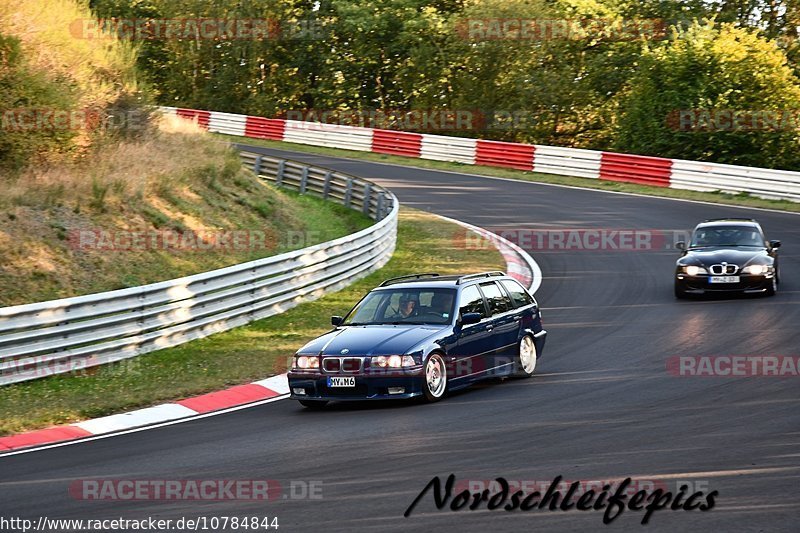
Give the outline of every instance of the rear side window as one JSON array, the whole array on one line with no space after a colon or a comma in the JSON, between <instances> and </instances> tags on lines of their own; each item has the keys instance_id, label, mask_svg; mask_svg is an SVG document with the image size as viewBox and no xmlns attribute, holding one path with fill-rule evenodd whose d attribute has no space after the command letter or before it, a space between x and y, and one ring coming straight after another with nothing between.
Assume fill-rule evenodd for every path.
<instances>
[{"instance_id":1,"label":"rear side window","mask_svg":"<svg viewBox=\"0 0 800 533\"><path fill-rule=\"evenodd\" d=\"M479 313L482 317L486 318L486 313L482 295L476 286L472 285L464 288L461 293L460 306L459 311L462 315L468 313Z\"/></svg>"},{"instance_id":2,"label":"rear side window","mask_svg":"<svg viewBox=\"0 0 800 533\"><path fill-rule=\"evenodd\" d=\"M481 284L481 288L487 300L492 315L503 313L513 308L510 298L493 282L489 283Z\"/></svg>"},{"instance_id":3,"label":"rear side window","mask_svg":"<svg viewBox=\"0 0 800 533\"><path fill-rule=\"evenodd\" d=\"M515 306L516 307L521 307L529 305L533 303L533 299L523 287L517 282L513 280L502 280L500 282L510 295Z\"/></svg>"}]
</instances>

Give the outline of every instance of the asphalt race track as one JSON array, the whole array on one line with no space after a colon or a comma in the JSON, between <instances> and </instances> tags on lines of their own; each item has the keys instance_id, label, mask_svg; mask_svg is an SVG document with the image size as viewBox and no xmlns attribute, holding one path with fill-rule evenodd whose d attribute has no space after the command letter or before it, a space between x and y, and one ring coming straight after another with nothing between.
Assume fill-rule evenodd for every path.
<instances>
[{"instance_id":1,"label":"asphalt race track","mask_svg":"<svg viewBox=\"0 0 800 533\"><path fill-rule=\"evenodd\" d=\"M335 405L323 412L307 412L293 401L281 401L181 424L0 459L0 496L5 516L65 518L236 516L278 516L281 531L502 531L602 529L668 531L797 531L800 517L800 377L680 377L667 372L667 361L674 356L800 355L800 216L796 215L557 187L263 149L261 151L327 166L375 180L392 189L404 204L491 228L536 229L581 228L686 231L701 219L729 216L758 218L770 239L781 239L782 282L778 296L682 301L673 298L671 280L676 250L564 250L531 252L543 270L545 280L537 294L549 336L534 379L488 383L454 395L437 404ZM435 475L444 479L452 472L459 481L505 479L547 482L560 475L568 481L636 478L676 491L678 482L689 481L703 492L718 491L715 508L709 512L660 510L642 527L643 512L626 510L610 526L603 526L602 511L546 511L437 510L429 492L407 519L402 513ZM86 479L268 479L301 488L307 482L321 488L321 499L283 498L269 502L77 501L68 492L71 481Z\"/></svg>"}]
</instances>

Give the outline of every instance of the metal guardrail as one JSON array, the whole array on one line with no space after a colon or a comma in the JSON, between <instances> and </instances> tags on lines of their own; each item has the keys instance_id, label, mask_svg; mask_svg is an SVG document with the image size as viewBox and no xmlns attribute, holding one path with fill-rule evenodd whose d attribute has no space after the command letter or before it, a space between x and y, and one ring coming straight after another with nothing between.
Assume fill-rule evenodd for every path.
<instances>
[{"instance_id":1,"label":"metal guardrail","mask_svg":"<svg viewBox=\"0 0 800 533\"><path fill-rule=\"evenodd\" d=\"M118 361L204 337L280 313L303 302L312 300L339 289L383 266L390 258L395 248L399 205L395 196L389 191L364 179L295 162L244 152L241 159L262 178L279 186L318 196L364 213L376 221L374 225L351 235L299 250L199 274L148 285L72 298L0 308L0 386Z\"/></svg>"}]
</instances>

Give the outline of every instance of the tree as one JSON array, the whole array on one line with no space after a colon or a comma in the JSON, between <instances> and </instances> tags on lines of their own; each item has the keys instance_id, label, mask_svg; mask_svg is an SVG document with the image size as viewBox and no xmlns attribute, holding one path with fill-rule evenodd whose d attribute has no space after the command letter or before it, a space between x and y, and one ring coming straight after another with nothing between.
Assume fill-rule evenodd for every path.
<instances>
[{"instance_id":1,"label":"tree","mask_svg":"<svg viewBox=\"0 0 800 533\"><path fill-rule=\"evenodd\" d=\"M697 22L684 30L675 28L671 40L645 50L638 74L633 78L620 106L621 114L614 144L616 149L635 153L774 168L800 168L800 139L797 128L797 119L800 108L800 82L787 64L786 56L774 41L766 40L754 31L709 21L702 23Z\"/></svg>"}]
</instances>

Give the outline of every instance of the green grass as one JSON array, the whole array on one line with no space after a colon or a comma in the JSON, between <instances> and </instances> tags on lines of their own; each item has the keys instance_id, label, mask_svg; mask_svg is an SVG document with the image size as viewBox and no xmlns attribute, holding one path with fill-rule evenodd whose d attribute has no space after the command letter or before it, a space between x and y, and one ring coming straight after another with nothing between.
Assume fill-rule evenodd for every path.
<instances>
[{"instance_id":1,"label":"green grass","mask_svg":"<svg viewBox=\"0 0 800 533\"><path fill-rule=\"evenodd\" d=\"M632 193L651 196L691 200L722 204L796 212L800 212L800 203L783 200L771 200L752 196L746 193L734 194L719 192L703 192L647 186L635 184L523 171L511 169L427 160L422 159L333 148L321 147L276 141L238 137L221 134L212 134L233 142L286 150L385 163L429 169L505 178L534 182L569 186L608 191Z\"/></svg>"},{"instance_id":2,"label":"green grass","mask_svg":"<svg viewBox=\"0 0 800 533\"><path fill-rule=\"evenodd\" d=\"M504 269L504 262L496 250L468 250L458 244L464 238L464 229L420 211L401 209L397 250L389 263L380 270L340 291L253 324L180 346L156 352L123 362L85 370L82 374L58 376L2 387L0 395L0 436L7 434L121 412L194 395L260 379L285 371L290 357L302 344L329 329L329 316L344 314L364 294L384 279L415 272L437 271L443 274ZM317 224L328 224L332 221L318 221Z\"/></svg>"}]
</instances>

